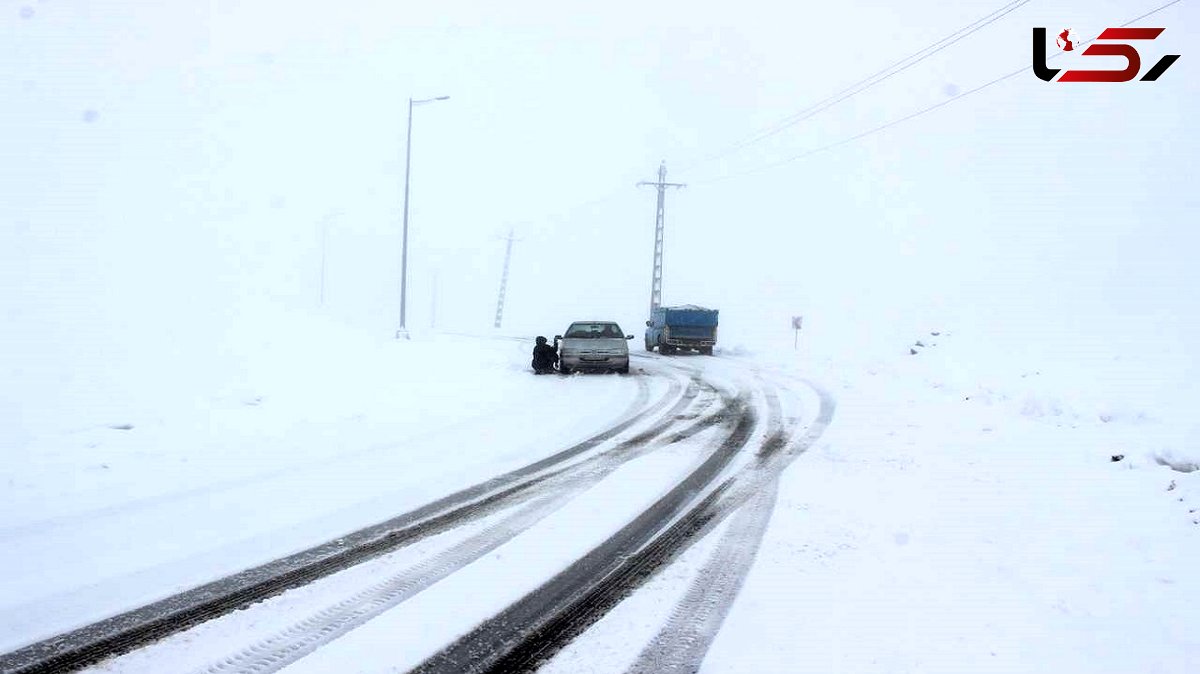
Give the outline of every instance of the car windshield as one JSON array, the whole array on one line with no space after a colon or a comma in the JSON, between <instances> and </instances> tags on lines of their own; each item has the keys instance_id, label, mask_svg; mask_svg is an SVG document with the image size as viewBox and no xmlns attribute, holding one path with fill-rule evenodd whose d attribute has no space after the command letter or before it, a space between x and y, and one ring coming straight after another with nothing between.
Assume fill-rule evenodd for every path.
<instances>
[{"instance_id":1,"label":"car windshield","mask_svg":"<svg viewBox=\"0 0 1200 674\"><path fill-rule=\"evenodd\" d=\"M565 338L622 338L623 334L618 325L614 323L575 323L570 326L565 334Z\"/></svg>"}]
</instances>

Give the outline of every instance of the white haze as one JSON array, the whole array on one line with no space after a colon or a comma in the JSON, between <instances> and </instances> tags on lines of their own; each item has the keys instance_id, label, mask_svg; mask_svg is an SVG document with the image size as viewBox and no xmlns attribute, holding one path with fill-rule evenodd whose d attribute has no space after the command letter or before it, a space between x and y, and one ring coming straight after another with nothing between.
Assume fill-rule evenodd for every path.
<instances>
[{"instance_id":1,"label":"white haze","mask_svg":"<svg viewBox=\"0 0 1200 674\"><path fill-rule=\"evenodd\" d=\"M753 175L743 173L861 133L1028 65L1030 26L1067 26L1087 36L1153 9L1155 2L1034 2L894 78L770 139L714 161L696 163L994 10L996 2L806 5L704 3L492 6L485 3L358 5L271 2L157 6L128 2L8 4L0 16L0 148L0 276L6 369L18 381L53 381L86 364L151 367L165 376L173 359L222 356L236 331L267 304L315 313L386 338L396 329L407 98L452 97L414 110L408 327L480 332L491 329L507 231L516 230L504 328L526 334L551 334L580 317L614 318L636 333L648 302L655 193L634 183L653 179L660 159L686 188L668 194L664 301L720 307L726 346L790 347L790 316L806 316L805 345L822 354L869 355L906 350L906 341L928 329L964 330L1000 353L1019 351L1078 373L1081 388L1129 389L1150 408L1193 396L1200 287L1192 164L1199 152L1197 83L1189 50L1197 41L1197 10L1182 2L1147 20L1168 29L1146 52L1184 54L1160 82L1119 85L1046 85L1027 72L878 134ZM9 412L31 404L18 387L7 391ZM1106 366L1118 357L1139 359L1117 377ZM325 297L320 303L323 228L326 236Z\"/></svg>"}]
</instances>

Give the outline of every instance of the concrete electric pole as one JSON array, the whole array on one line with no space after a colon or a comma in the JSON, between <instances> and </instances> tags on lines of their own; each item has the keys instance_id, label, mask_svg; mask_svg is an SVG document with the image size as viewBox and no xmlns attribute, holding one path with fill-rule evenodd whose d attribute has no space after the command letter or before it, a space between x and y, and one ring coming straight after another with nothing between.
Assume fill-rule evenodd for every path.
<instances>
[{"instance_id":1,"label":"concrete electric pole","mask_svg":"<svg viewBox=\"0 0 1200 674\"><path fill-rule=\"evenodd\" d=\"M664 238L664 215L665 191L667 187L683 188L685 184L670 183L666 182L666 173L665 160L660 164L657 182L639 182L638 186L653 186L657 188L657 201L656 224L650 307L651 313L661 305L662 273Z\"/></svg>"},{"instance_id":2,"label":"concrete electric pole","mask_svg":"<svg viewBox=\"0 0 1200 674\"><path fill-rule=\"evenodd\" d=\"M511 228L507 239L506 252L499 292L494 324L497 329L501 327L506 291L507 281L509 272L512 248L514 240L514 234Z\"/></svg>"}]
</instances>

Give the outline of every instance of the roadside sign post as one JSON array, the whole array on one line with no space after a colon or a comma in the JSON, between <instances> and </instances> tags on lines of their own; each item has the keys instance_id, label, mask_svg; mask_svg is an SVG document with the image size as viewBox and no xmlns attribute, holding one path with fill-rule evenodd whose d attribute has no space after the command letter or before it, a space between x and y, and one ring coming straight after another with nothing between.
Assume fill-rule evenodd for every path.
<instances>
[{"instance_id":1,"label":"roadside sign post","mask_svg":"<svg viewBox=\"0 0 1200 674\"><path fill-rule=\"evenodd\" d=\"M802 327L802 316L794 316L792 319L792 326L794 330L794 350L798 350L798 339L799 333Z\"/></svg>"}]
</instances>

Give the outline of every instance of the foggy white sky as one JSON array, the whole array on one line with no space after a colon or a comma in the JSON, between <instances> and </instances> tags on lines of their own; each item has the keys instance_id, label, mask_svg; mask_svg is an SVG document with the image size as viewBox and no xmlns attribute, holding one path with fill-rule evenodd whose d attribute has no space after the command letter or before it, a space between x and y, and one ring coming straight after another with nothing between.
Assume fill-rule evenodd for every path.
<instances>
[{"instance_id":1,"label":"foggy white sky","mask_svg":"<svg viewBox=\"0 0 1200 674\"><path fill-rule=\"evenodd\" d=\"M1186 0L1139 24L1168 27L1143 53L1184 55L1159 82L1116 85L1045 84L1028 72L874 136L749 177L720 179L838 141L1029 64L1031 26L1070 27L1086 37L1164 4L1156 0L1034 2L887 82L762 143L720 161L695 163L1001 7L1001 0L894 3L524 3L500 8L488 3L175 3L29 1L0 4L0 223L1 299L14 329L34 339L80 325L124 326L132 316L161 314L163 323L212 320L232 298L265 297L315 309L319 290L321 224L329 213L326 313L389 335L397 321L400 222L407 97L452 96L414 112L409 326L428 327L436 275L439 327L480 330L491 326L507 228L517 230L505 325L550 334L577 317L613 317L637 333L648 301L655 193L633 187L667 161L670 179L692 184L669 195L664 301L720 307L725 335L753 334L804 313L812 326L859 325L867 333L891 324L972 321L1025 340L1037 332L1149 334L1174 349L1200 343L1195 182L1190 170L1197 153L1196 9Z\"/></svg>"}]
</instances>

